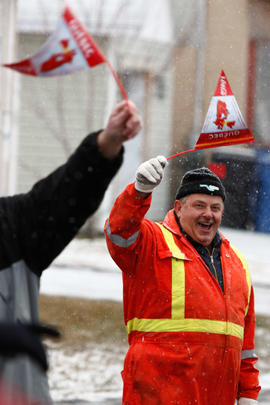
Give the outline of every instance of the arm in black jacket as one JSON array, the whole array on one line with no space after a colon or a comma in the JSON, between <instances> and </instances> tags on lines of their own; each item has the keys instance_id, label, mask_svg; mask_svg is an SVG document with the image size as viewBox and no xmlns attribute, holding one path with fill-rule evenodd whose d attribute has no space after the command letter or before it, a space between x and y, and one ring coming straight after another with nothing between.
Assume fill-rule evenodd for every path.
<instances>
[{"instance_id":1,"label":"arm in black jacket","mask_svg":"<svg viewBox=\"0 0 270 405\"><path fill-rule=\"evenodd\" d=\"M111 180L122 163L123 155L122 143L136 135L140 129L140 121L137 109L133 104L127 105L122 103L113 110L106 127L103 131L88 135L64 165L61 166L48 176L36 183L30 192L23 194L0 199L0 268L10 265L10 261L15 262L19 260L24 260L32 271L39 275L63 249L76 234L87 218L96 211ZM5 254L6 258L1 258L1 252Z\"/></svg>"},{"instance_id":2,"label":"arm in black jacket","mask_svg":"<svg viewBox=\"0 0 270 405\"><path fill-rule=\"evenodd\" d=\"M87 218L96 211L111 180L121 165L123 152L113 159L105 159L98 149L96 141L98 133L88 135L65 164L61 166L48 176L36 183L30 192L12 197L2 198L1 205L4 210L7 222L14 230L13 236L15 239L13 245L18 255L17 260L23 259L35 273L40 274L63 249L76 234Z\"/></svg>"},{"instance_id":3,"label":"arm in black jacket","mask_svg":"<svg viewBox=\"0 0 270 405\"><path fill-rule=\"evenodd\" d=\"M10 358L20 354L26 354L32 357L45 371L48 369L48 365L46 353L41 341L41 336L44 335L54 337L60 337L58 330L49 326L37 324L6 323L2 322L1 321L0 326L0 356Z\"/></svg>"}]
</instances>

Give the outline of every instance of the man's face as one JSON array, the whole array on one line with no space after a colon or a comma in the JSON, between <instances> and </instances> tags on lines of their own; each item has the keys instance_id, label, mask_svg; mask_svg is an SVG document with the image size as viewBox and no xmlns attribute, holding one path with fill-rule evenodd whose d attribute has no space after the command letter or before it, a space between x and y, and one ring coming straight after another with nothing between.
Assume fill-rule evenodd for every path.
<instances>
[{"instance_id":1,"label":"man's face","mask_svg":"<svg viewBox=\"0 0 270 405\"><path fill-rule=\"evenodd\" d=\"M180 221L183 230L195 241L209 248L221 222L224 209L223 199L219 196L213 196L205 194L191 194L180 200L176 200L174 205L175 211Z\"/></svg>"}]
</instances>

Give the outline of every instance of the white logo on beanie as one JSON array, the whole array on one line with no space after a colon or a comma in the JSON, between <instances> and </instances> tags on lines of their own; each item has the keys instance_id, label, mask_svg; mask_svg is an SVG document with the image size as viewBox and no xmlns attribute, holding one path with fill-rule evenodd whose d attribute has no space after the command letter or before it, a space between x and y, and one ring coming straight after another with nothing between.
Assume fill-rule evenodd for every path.
<instances>
[{"instance_id":1,"label":"white logo on beanie","mask_svg":"<svg viewBox=\"0 0 270 405\"><path fill-rule=\"evenodd\" d=\"M200 187L206 187L210 192L214 192L215 190L219 190L219 187L213 185L201 184L200 183Z\"/></svg>"}]
</instances>

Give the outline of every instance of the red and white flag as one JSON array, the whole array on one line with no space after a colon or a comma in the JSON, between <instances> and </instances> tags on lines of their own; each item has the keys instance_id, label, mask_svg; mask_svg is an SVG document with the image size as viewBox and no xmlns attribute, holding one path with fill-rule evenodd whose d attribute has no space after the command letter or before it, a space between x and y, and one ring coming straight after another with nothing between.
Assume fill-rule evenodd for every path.
<instances>
[{"instance_id":1,"label":"red and white flag","mask_svg":"<svg viewBox=\"0 0 270 405\"><path fill-rule=\"evenodd\" d=\"M211 100L204 124L198 140L194 148L173 155L167 158L167 160L183 154L197 150L216 147L232 145L236 144L254 142L254 138L247 127L229 83L223 70L222 69L214 95Z\"/></svg>"},{"instance_id":2,"label":"red and white flag","mask_svg":"<svg viewBox=\"0 0 270 405\"><path fill-rule=\"evenodd\" d=\"M44 45L31 57L16 63L8 64L4 64L4 66L15 70L22 73L34 76L46 77L62 75L68 74L90 68L102 63L107 62L106 59L94 41L80 22L67 6L63 12L60 20L54 33L48 39Z\"/></svg>"},{"instance_id":3,"label":"red and white flag","mask_svg":"<svg viewBox=\"0 0 270 405\"><path fill-rule=\"evenodd\" d=\"M220 75L215 93L211 100L204 124L199 138L194 149L200 149L245 143L255 141L245 122L224 71L222 71Z\"/></svg>"}]
</instances>

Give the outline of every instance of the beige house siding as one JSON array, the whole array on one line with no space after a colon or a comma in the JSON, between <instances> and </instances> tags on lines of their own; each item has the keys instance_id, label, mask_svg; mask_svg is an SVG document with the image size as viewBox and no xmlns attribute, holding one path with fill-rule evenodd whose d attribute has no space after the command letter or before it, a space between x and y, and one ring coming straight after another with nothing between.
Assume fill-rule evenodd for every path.
<instances>
[{"instance_id":1,"label":"beige house siding","mask_svg":"<svg viewBox=\"0 0 270 405\"><path fill-rule=\"evenodd\" d=\"M156 77L151 80L150 93L149 121L147 127L149 132L148 151L148 158L154 157L158 155L164 155L165 157L169 157L171 151L172 133L172 121L173 73L172 68L168 67L162 72L162 75ZM162 220L170 204L169 192L170 186L170 170L166 170L164 178L160 186L153 192L153 201L150 209L147 217L155 220Z\"/></svg>"},{"instance_id":2,"label":"beige house siding","mask_svg":"<svg viewBox=\"0 0 270 405\"><path fill-rule=\"evenodd\" d=\"M207 0L206 42L205 53L205 73L204 104L203 108L205 116L208 109L209 103L215 89L219 75L222 69L225 71L240 108L244 116L246 116L247 108L247 91L248 57L248 0L227 0L225 5L224 0Z\"/></svg>"},{"instance_id":3,"label":"beige house siding","mask_svg":"<svg viewBox=\"0 0 270 405\"><path fill-rule=\"evenodd\" d=\"M133 140L125 144L126 153L123 165L116 177L111 184L99 211L92 220L96 225L98 229L102 229L105 220L112 206L113 202L118 195L127 185L135 180L135 172L141 162L161 154L169 157L171 142L172 112L172 71L167 68L157 77L145 72L130 72L130 77L126 86L129 96L136 104L141 112L143 120L143 128L140 134ZM159 187L154 191L152 205L146 217L156 220L161 220L169 206L169 172L168 170L166 176Z\"/></svg>"},{"instance_id":4,"label":"beige house siding","mask_svg":"<svg viewBox=\"0 0 270 405\"><path fill-rule=\"evenodd\" d=\"M178 46L175 48L174 61L175 71L174 69L173 104L172 113L173 115L171 155L190 149L191 145L194 122L196 81L197 63L197 58L198 50L191 44L189 45ZM175 191L179 184L181 176L183 175L184 171L182 163L184 160L180 157L171 159L169 165L171 190L170 191L170 200L172 205L175 195ZM200 123L196 123L196 127L200 127Z\"/></svg>"}]
</instances>

